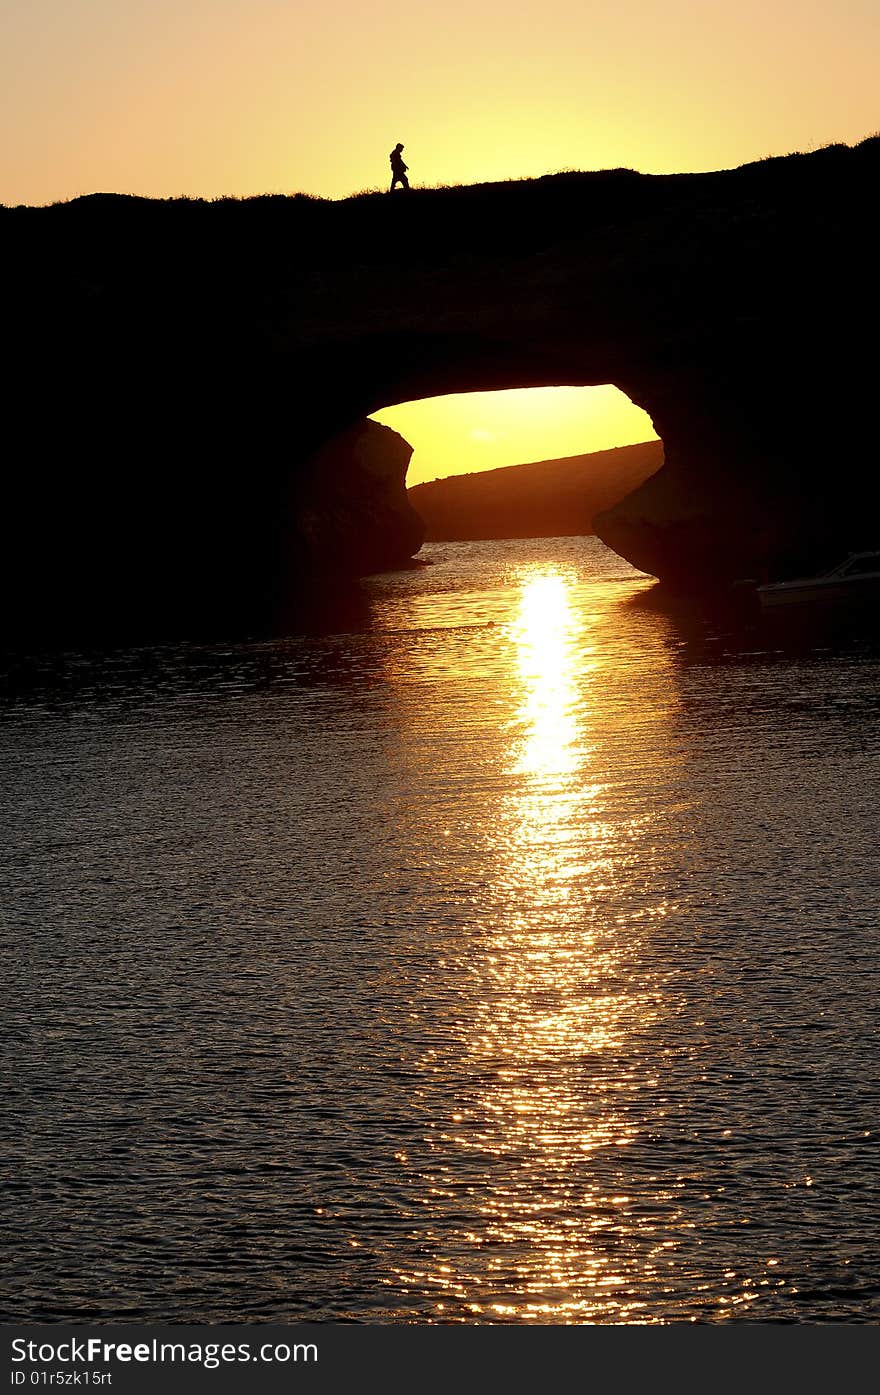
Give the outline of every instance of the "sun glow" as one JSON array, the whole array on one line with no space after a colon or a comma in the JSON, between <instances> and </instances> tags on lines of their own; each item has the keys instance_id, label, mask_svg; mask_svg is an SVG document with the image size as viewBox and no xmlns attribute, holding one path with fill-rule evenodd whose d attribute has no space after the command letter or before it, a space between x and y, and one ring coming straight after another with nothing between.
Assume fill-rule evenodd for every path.
<instances>
[{"instance_id":1,"label":"sun glow","mask_svg":"<svg viewBox=\"0 0 880 1395\"><path fill-rule=\"evenodd\" d=\"M373 419L399 432L415 449L406 480L409 486L440 477L498 468L529 461L553 459L657 439L650 416L613 385L590 387L553 387L459 394L408 402L376 412Z\"/></svg>"},{"instance_id":2,"label":"sun glow","mask_svg":"<svg viewBox=\"0 0 880 1395\"><path fill-rule=\"evenodd\" d=\"M861 139L876 126L876 5L864 0L846 6L744 3L715 7L693 0L599 6L564 0L537 7L484 0L446 6L442 25L433 8L391 0L372 8L342 0L335 6L161 0L124 6L113 0L8 0L3 8L2 89L8 129L16 134L0 150L0 189L4 201L38 203L103 189L154 196L244 194L299 190L335 199L366 187L387 188L390 147L403 140L414 186L534 177L552 170L634 168L649 172L718 169L818 142Z\"/></svg>"}]
</instances>

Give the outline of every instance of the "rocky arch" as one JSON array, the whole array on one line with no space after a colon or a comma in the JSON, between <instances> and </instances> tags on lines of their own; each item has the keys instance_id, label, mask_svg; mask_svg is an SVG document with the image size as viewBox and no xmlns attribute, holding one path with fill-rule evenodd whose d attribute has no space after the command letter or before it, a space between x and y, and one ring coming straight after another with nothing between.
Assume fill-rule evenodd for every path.
<instances>
[{"instance_id":1,"label":"rocky arch","mask_svg":"<svg viewBox=\"0 0 880 1395\"><path fill-rule=\"evenodd\" d=\"M864 444L870 435L870 391L863 365L818 349L815 333L793 317L783 337L754 322L729 321L711 338L700 332L671 342L639 333L627 341L607 332L564 339L552 332L545 338L528 328L517 342L473 336L390 336L367 346L353 371L352 389L339 395L365 414L413 398L462 392L557 386L615 385L648 414L664 446L665 466L653 477L596 523L603 540L633 563L676 589L723 589L740 577L782 575L824 563L850 548L875 545L876 531L871 514L853 507L854 495L867 504L871 484L864 474Z\"/></svg>"},{"instance_id":2,"label":"rocky arch","mask_svg":"<svg viewBox=\"0 0 880 1395\"><path fill-rule=\"evenodd\" d=\"M328 522L319 553L342 571L392 563L414 540L387 511L403 446L365 449L360 421L377 408L421 396L478 389L612 383L648 412L666 449L663 469L598 523L604 540L639 566L673 585L706 588L748 574L781 574L877 541L872 510L877 291L873 204L880 140L714 174L649 178L625 171L329 202L294 197L204 203L96 196L45 209L0 209L5 233L5 331L13 362L5 386L8 428L0 554L5 591L21 598L3 623L7 636L112 621L125 630L250 626L272 615L313 555L301 527L303 507Z\"/></svg>"}]
</instances>

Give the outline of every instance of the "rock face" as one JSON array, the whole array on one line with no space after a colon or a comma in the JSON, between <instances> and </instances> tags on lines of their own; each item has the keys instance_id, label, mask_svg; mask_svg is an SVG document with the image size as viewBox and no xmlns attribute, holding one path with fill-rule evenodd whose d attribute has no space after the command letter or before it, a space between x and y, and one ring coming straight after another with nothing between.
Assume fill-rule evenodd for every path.
<instances>
[{"instance_id":1,"label":"rock face","mask_svg":"<svg viewBox=\"0 0 880 1395\"><path fill-rule=\"evenodd\" d=\"M599 537L635 564L678 590L722 589L738 578L775 579L807 573L842 559L848 551L875 548L880 538L872 497L875 469L869 448L872 364L854 350L850 305L834 326L834 314L811 298L816 322L805 325L805 307L792 308L785 342L750 340L732 330L722 355L700 375L693 369L684 391L677 383L671 403L655 403L653 423L664 439L667 467L594 521ZM836 342L841 352L837 362L830 346Z\"/></svg>"},{"instance_id":2,"label":"rock face","mask_svg":"<svg viewBox=\"0 0 880 1395\"><path fill-rule=\"evenodd\" d=\"M115 624L123 631L253 626L268 621L316 557L333 552L340 570L369 568L398 557L410 523L350 481L345 503L322 480L349 467L327 443L384 405L447 392L533 386L616 384L649 413L665 448L664 468L597 522L599 535L638 565L676 586L706 588L746 575L783 575L876 543L873 497L878 281L873 197L880 165L880 139L715 174L650 177L619 171L330 202L301 198L162 202L101 195L43 209L0 209L4 242L4 338L11 364L5 380L2 555L7 637ZM389 535L368 544L355 512Z\"/></svg>"},{"instance_id":3,"label":"rock face","mask_svg":"<svg viewBox=\"0 0 880 1395\"><path fill-rule=\"evenodd\" d=\"M424 524L412 506L406 492L406 475L413 448L395 431L372 421L361 421L324 444L292 480L288 517L289 529L285 553L300 571L309 574L344 571L355 576L404 566L423 543Z\"/></svg>"}]
</instances>

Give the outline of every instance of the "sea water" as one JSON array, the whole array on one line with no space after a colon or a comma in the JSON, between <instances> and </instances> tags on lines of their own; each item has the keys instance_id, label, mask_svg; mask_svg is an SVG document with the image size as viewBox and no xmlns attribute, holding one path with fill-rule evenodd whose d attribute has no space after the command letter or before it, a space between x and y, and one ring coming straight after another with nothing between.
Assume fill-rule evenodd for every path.
<instances>
[{"instance_id":1,"label":"sea water","mask_svg":"<svg viewBox=\"0 0 880 1395\"><path fill-rule=\"evenodd\" d=\"M880 1157L878 1153L878 648L867 643L798 642L657 607L652 583L591 538L429 545L422 568L365 581L343 606L282 639L7 657L2 663L0 841L3 943L5 1315L25 1320L486 1322L875 1321L880 1317Z\"/></svg>"}]
</instances>

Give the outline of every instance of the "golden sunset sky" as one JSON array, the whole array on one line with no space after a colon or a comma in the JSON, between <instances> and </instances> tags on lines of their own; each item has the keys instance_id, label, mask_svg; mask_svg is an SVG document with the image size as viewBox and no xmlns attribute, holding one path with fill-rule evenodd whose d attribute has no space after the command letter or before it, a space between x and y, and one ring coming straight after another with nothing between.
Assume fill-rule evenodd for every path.
<instances>
[{"instance_id":1,"label":"golden sunset sky","mask_svg":"<svg viewBox=\"0 0 880 1395\"><path fill-rule=\"evenodd\" d=\"M96 191L202 196L302 191L334 199L388 183L388 151L402 140L413 184L467 183L538 175L557 170L626 167L650 173L723 169L773 154L862 139L880 127L880 3L876 0L742 0L725 4L696 0L446 0L443 7L395 0L142 0L3 0L0 16L0 202L41 204ZM417 453L426 461L430 442L451 467L474 468L598 448L650 435L607 395L579 408L547 394L533 394L519 418L546 423L546 447L514 446L504 460L485 448L503 433L487 402L480 421L464 410L444 436L435 410ZM450 472L429 463L426 475Z\"/></svg>"},{"instance_id":2,"label":"golden sunset sky","mask_svg":"<svg viewBox=\"0 0 880 1395\"><path fill-rule=\"evenodd\" d=\"M458 473L476 472L531 461L551 459L657 438L649 417L614 386L591 388L571 387L464 394L407 403L378 412L374 419L395 429L415 448L406 479L409 486Z\"/></svg>"}]
</instances>

